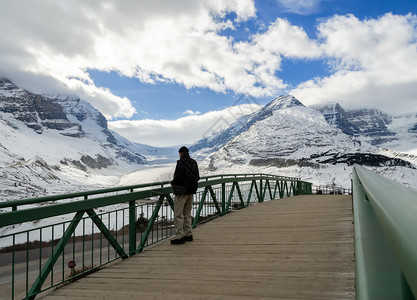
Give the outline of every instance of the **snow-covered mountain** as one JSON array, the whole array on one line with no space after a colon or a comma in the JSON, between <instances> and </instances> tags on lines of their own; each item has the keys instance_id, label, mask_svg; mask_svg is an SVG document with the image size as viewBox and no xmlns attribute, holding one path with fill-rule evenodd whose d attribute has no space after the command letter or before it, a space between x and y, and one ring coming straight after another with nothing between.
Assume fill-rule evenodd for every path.
<instances>
[{"instance_id":1,"label":"snow-covered mountain","mask_svg":"<svg viewBox=\"0 0 417 300\"><path fill-rule=\"evenodd\" d=\"M292 96L287 97L281 96L276 99L265 106L258 111L251 114L240 117L239 119L224 130L218 133L200 140L190 147L190 152L196 152L197 157L203 158L212 153L218 150L235 137L248 130L254 124L271 116L275 110L287 108L285 107L304 105Z\"/></svg>"},{"instance_id":2,"label":"snow-covered mountain","mask_svg":"<svg viewBox=\"0 0 417 300\"><path fill-rule=\"evenodd\" d=\"M114 135L107 127L107 121L102 114L86 102L76 97L58 97L39 95L20 89L4 78L0 83L0 120L2 124L1 132L4 137L1 142L2 149L7 149L27 161L37 155L49 164L71 164L82 169L90 168L97 169L104 168L114 164L128 163L145 164L145 158L131 147L127 147L125 142L121 145Z\"/></svg>"},{"instance_id":3,"label":"snow-covered mountain","mask_svg":"<svg viewBox=\"0 0 417 300\"><path fill-rule=\"evenodd\" d=\"M44 193L45 185L51 187L57 186L64 190L66 185L71 191L75 185L83 189L83 185L80 181L87 183L84 179L94 173L104 173L109 170L117 168L123 169L147 163L145 156L140 153L141 145L130 142L111 131L107 127L107 122L103 115L89 104L77 97L48 96L35 94L17 87L7 79L0 79L0 196L9 197L11 192L18 196L34 196ZM97 180L98 186L108 183Z\"/></svg>"},{"instance_id":4,"label":"snow-covered mountain","mask_svg":"<svg viewBox=\"0 0 417 300\"><path fill-rule=\"evenodd\" d=\"M334 125L341 129L344 133L381 148L388 148L396 151L405 152L413 152L414 149L417 149L417 113L411 113L399 115L395 115L380 111L376 109L364 109L344 110L338 103L334 104L315 106L314 108L322 112L329 124Z\"/></svg>"},{"instance_id":5,"label":"snow-covered mountain","mask_svg":"<svg viewBox=\"0 0 417 300\"><path fill-rule=\"evenodd\" d=\"M292 96L281 96L272 101L261 110L250 115L247 122L243 125L237 135L225 143L215 154L212 158L213 166L227 162L234 163L247 163L259 159L288 158L309 161L338 154L353 153L360 151L361 145L359 141L343 133L338 128L329 125L323 115L316 110L305 106ZM246 119L240 119L233 126L241 123ZM372 151L370 145L368 151Z\"/></svg>"},{"instance_id":6,"label":"snow-covered mountain","mask_svg":"<svg viewBox=\"0 0 417 300\"><path fill-rule=\"evenodd\" d=\"M413 158L404 159L399 153L384 151L375 146L377 140L381 143L392 142L397 135L388 129L385 124L392 122L390 116L374 110L366 110L347 112L339 106L328 107L319 109L305 106L292 96L280 96L258 111L248 116L242 117L222 132L216 135L197 142L191 149L195 152L196 156L209 155L207 170L213 172L232 171L230 170L255 172L273 167L275 173L284 175L301 177L312 181L317 184L331 184L336 182L340 185L349 187L350 182L349 178L351 171L346 169L355 163L382 168L404 168L415 171Z\"/></svg>"}]
</instances>

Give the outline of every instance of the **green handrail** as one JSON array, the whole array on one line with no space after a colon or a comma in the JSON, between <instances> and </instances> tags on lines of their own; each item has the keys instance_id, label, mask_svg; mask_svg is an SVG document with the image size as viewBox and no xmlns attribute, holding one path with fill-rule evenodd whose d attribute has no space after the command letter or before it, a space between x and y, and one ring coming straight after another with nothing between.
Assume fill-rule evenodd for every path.
<instances>
[{"instance_id":1,"label":"green handrail","mask_svg":"<svg viewBox=\"0 0 417 300\"><path fill-rule=\"evenodd\" d=\"M356 164L353 169L353 190L355 233L356 281L356 291L357 299L414 299L413 294L417 296L417 236L416 232L417 224L417 192L398 183L375 173Z\"/></svg>"},{"instance_id":2,"label":"green handrail","mask_svg":"<svg viewBox=\"0 0 417 300\"><path fill-rule=\"evenodd\" d=\"M161 182L156 182L125 186L110 188L79 192L47 196L34 198L30 198L0 202L0 208L13 208L15 209L19 206L49 202L82 197L86 198L86 197L94 195L118 192L123 191L131 191L137 189L151 188L169 186L171 181L159 181ZM226 174L206 176L201 177L200 184L201 184L205 181L210 181L216 178L224 182L228 182L233 178L239 179L242 181L247 181L251 177L266 177L274 179L289 181L300 181L300 179L298 178L257 173L251 174Z\"/></svg>"},{"instance_id":3,"label":"green handrail","mask_svg":"<svg viewBox=\"0 0 417 300\"><path fill-rule=\"evenodd\" d=\"M84 211L98 207L102 207L155 196L164 195L172 193L172 187L164 187L152 188L149 187L159 186L170 183L168 180L162 183L151 183L117 188L107 189L45 197L4 202L1 207L5 208L10 207L16 207L31 204L38 204L43 202L73 199L73 198L83 196L84 200L75 200L70 202L51 204L46 206L42 206L18 210L14 208L12 211L0 213L0 227L55 216L61 215L77 211ZM293 178L269 175L260 175L256 174L246 175L238 174L240 175L220 175L225 178L207 180L211 178L217 178L220 176L214 176L204 177L199 183L199 188L225 183L242 182L252 180L275 180L280 181L286 185L287 181L301 182L298 178ZM125 191L127 193L93 198L88 198L89 195L108 194L116 191ZM151 188L145 190L134 192L131 191L140 188ZM301 189L299 193L304 193L305 191ZM287 188L287 196L288 194L288 186Z\"/></svg>"}]
</instances>

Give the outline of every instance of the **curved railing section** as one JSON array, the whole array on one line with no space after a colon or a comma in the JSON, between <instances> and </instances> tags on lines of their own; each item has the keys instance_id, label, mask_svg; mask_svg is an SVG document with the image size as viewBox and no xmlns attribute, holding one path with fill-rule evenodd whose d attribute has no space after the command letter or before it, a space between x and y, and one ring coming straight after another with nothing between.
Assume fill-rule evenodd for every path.
<instances>
[{"instance_id":1,"label":"curved railing section","mask_svg":"<svg viewBox=\"0 0 417 300\"><path fill-rule=\"evenodd\" d=\"M96 270L106 264L120 258L124 259L136 254L148 246L173 235L173 200L172 189L168 181L151 183L91 191L4 202L0 202L0 261L8 261L8 266L2 266L2 273L9 278L1 278L0 290L9 290L3 296L10 299L33 299L41 292L78 278ZM301 194L312 194L312 185L297 178L260 174L225 174L202 177L199 182L199 188L193 200L193 227L200 223L259 202Z\"/></svg>"},{"instance_id":2,"label":"curved railing section","mask_svg":"<svg viewBox=\"0 0 417 300\"><path fill-rule=\"evenodd\" d=\"M377 174L363 167L355 165L353 169L353 194L355 233L356 288L356 299L414 299L413 295L417 295L417 192L402 185Z\"/></svg>"}]
</instances>

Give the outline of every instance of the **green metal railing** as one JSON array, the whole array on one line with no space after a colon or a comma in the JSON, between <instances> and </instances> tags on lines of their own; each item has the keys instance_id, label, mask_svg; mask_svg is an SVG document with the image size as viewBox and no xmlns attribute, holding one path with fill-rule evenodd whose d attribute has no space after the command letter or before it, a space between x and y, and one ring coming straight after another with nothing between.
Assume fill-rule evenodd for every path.
<instances>
[{"instance_id":1,"label":"green metal railing","mask_svg":"<svg viewBox=\"0 0 417 300\"><path fill-rule=\"evenodd\" d=\"M417 294L417 192L355 164L353 171L353 197L355 232L356 289L356 299L414 299Z\"/></svg>"},{"instance_id":2,"label":"green metal railing","mask_svg":"<svg viewBox=\"0 0 417 300\"><path fill-rule=\"evenodd\" d=\"M351 188L345 188L337 186L331 185L321 185L317 186L312 186L312 194L321 194L330 195L328 194L337 195L350 195L353 193L352 192Z\"/></svg>"},{"instance_id":3,"label":"green metal railing","mask_svg":"<svg viewBox=\"0 0 417 300\"><path fill-rule=\"evenodd\" d=\"M120 258L125 259L142 251L145 247L169 237L173 235L173 195L168 181L84 192L4 202L0 203L0 247L0 258L1 276L9 276L6 280L0 277L0 290L7 299L34 299L39 293L74 280ZM203 177L199 183L199 189L193 200L193 226L211 219L258 202L301 194L312 194L312 185L297 178L260 174L229 174Z\"/></svg>"}]
</instances>

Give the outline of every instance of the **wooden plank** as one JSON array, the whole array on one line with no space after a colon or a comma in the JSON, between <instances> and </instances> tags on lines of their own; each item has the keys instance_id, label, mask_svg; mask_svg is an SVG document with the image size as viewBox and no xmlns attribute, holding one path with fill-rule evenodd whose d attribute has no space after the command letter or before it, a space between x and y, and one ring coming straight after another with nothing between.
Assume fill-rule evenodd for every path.
<instances>
[{"instance_id":1,"label":"wooden plank","mask_svg":"<svg viewBox=\"0 0 417 300\"><path fill-rule=\"evenodd\" d=\"M256 298L269 299L355 299L355 289L353 223L351 197L338 195L317 195L313 196L300 196L270 201L237 211L200 226L194 230L194 241L181 245L171 245L169 241L165 241L129 259L122 261L44 296L39 299L134 299L252 299Z\"/></svg>"}]
</instances>

